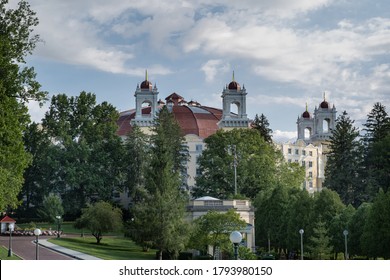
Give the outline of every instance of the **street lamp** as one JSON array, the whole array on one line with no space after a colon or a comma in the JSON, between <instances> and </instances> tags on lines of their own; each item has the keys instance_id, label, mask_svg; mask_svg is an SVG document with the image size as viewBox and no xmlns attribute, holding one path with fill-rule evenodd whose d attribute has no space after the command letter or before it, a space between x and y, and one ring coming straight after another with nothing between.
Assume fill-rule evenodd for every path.
<instances>
[{"instance_id":1,"label":"street lamp","mask_svg":"<svg viewBox=\"0 0 390 280\"><path fill-rule=\"evenodd\" d=\"M305 259L303 257L303 237L304 231L305 230L301 229L299 231L301 238L301 260Z\"/></svg>"},{"instance_id":2,"label":"street lamp","mask_svg":"<svg viewBox=\"0 0 390 280\"><path fill-rule=\"evenodd\" d=\"M61 216L57 215L59 216L56 216L57 222L57 238L60 238L60 222Z\"/></svg>"},{"instance_id":3,"label":"street lamp","mask_svg":"<svg viewBox=\"0 0 390 280\"><path fill-rule=\"evenodd\" d=\"M349 231L345 229L343 232L343 234L345 238L345 260L348 260L348 256L347 243L347 237L349 232L347 232Z\"/></svg>"},{"instance_id":4,"label":"street lamp","mask_svg":"<svg viewBox=\"0 0 390 280\"><path fill-rule=\"evenodd\" d=\"M242 237L241 233L237 231L232 231L230 235L230 240L234 245L234 254L235 260L238 260L238 247L241 241L242 241Z\"/></svg>"},{"instance_id":5,"label":"street lamp","mask_svg":"<svg viewBox=\"0 0 390 280\"><path fill-rule=\"evenodd\" d=\"M236 145L228 145L229 153L232 153L234 158L233 160L234 174L234 194L237 195L237 167L238 163L237 154L237 150Z\"/></svg>"},{"instance_id":6,"label":"street lamp","mask_svg":"<svg viewBox=\"0 0 390 280\"><path fill-rule=\"evenodd\" d=\"M38 247L39 249L39 235L41 235L41 233L42 233L40 229L36 228L34 231L34 235L36 236L36 260L39 260Z\"/></svg>"},{"instance_id":7,"label":"street lamp","mask_svg":"<svg viewBox=\"0 0 390 280\"><path fill-rule=\"evenodd\" d=\"M12 232L14 229L14 224L12 223L10 223L8 227L10 232L9 243L8 257L11 257L12 255Z\"/></svg>"}]
</instances>

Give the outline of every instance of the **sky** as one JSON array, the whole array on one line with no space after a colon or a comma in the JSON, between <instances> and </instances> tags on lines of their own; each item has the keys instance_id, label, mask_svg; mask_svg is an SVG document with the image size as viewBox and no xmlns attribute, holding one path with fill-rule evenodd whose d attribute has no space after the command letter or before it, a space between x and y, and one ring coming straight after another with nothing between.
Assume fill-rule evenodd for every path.
<instances>
[{"instance_id":1,"label":"sky","mask_svg":"<svg viewBox=\"0 0 390 280\"><path fill-rule=\"evenodd\" d=\"M34 30L43 40L28 59L28 65L34 67L43 90L49 91L49 97L61 93L76 95L83 91L96 93L98 102L108 101L120 111L128 110L135 107L134 93L137 85L144 81L146 69L149 79L159 89L159 98L164 99L174 91L188 100L195 100L203 105L222 108L221 94L223 89L232 79L233 70L236 81L247 90L247 114L252 120L257 113L266 115L274 134L274 140L296 138L296 119L306 110L306 102L310 113L322 102L324 96L331 106L335 105L339 116L345 110L359 128L377 101L390 108L390 0L245 0L235 1L223 0L146 0L30 0L31 8L37 13L40 23ZM40 121L48 107L49 101L42 109L36 103L30 103L30 113L34 121Z\"/></svg>"}]
</instances>

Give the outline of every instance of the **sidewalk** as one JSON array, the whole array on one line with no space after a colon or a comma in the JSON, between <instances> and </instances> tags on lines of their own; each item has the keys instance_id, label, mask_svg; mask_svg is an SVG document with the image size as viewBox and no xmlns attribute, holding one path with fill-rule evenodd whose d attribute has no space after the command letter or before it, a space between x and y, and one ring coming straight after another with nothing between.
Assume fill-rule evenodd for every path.
<instances>
[{"instance_id":1,"label":"sidewalk","mask_svg":"<svg viewBox=\"0 0 390 280\"><path fill-rule=\"evenodd\" d=\"M47 239L39 239L39 245L47 248L61 253L73 258L80 260L103 260L101 259L96 257L80 252L65 248L47 241Z\"/></svg>"}]
</instances>

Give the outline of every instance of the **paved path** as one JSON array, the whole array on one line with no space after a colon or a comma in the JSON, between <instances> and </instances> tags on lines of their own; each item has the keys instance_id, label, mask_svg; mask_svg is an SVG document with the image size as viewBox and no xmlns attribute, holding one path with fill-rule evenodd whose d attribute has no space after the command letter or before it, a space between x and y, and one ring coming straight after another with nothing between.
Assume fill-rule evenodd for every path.
<instances>
[{"instance_id":1,"label":"paved path","mask_svg":"<svg viewBox=\"0 0 390 280\"><path fill-rule=\"evenodd\" d=\"M39 239L40 246L39 247L39 260L74 260L78 259L93 260L100 260L98 258L59 246L49 242L46 240L51 237L41 236ZM12 249L13 253L25 260L36 260L36 251L35 236L16 236L12 238ZM0 236L0 245L5 246L7 249L9 245L9 236Z\"/></svg>"}]
</instances>

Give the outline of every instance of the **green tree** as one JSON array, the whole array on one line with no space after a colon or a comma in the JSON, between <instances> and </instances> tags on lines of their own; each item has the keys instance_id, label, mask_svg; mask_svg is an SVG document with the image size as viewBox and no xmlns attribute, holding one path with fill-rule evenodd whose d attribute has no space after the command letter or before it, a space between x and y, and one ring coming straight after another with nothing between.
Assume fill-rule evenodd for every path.
<instances>
[{"instance_id":1,"label":"green tree","mask_svg":"<svg viewBox=\"0 0 390 280\"><path fill-rule=\"evenodd\" d=\"M182 189L183 183L182 170L184 170L188 156L181 130L172 113L164 106L160 111L155 121L155 125L152 129L150 148L150 163L145 173L146 177L142 200L136 201L133 209L134 223L133 231L138 238L135 241L143 245L147 242L152 243L160 252L159 257L161 260L163 251L170 253L172 258L176 258L180 250L184 249L188 237L187 226L184 220L185 208L188 198Z\"/></svg>"},{"instance_id":2,"label":"green tree","mask_svg":"<svg viewBox=\"0 0 390 280\"><path fill-rule=\"evenodd\" d=\"M52 193L47 196L46 195L43 199L42 208L38 209L38 213L39 217L43 219L45 221L51 223L55 223L57 220L56 216L62 216L64 213L64 211L61 198L57 195L56 195Z\"/></svg>"},{"instance_id":3,"label":"green tree","mask_svg":"<svg viewBox=\"0 0 390 280\"><path fill-rule=\"evenodd\" d=\"M38 20L34 13L26 1L20 1L17 5L16 9L9 9L8 0L0 0L0 113L0 149L1 153L0 160L0 191L2 195L0 198L0 210L6 210L8 207L15 208L19 205L18 195L22 187L23 181L23 172L29 164L31 160L30 155L24 150L23 139L23 133L29 121L29 117L26 103L30 100L36 100L41 102L46 98L46 93L40 91L40 85L35 79L34 68L23 67L25 63L25 57L32 53L39 39L39 35L33 35L33 29L38 24Z\"/></svg>"},{"instance_id":4,"label":"green tree","mask_svg":"<svg viewBox=\"0 0 390 280\"><path fill-rule=\"evenodd\" d=\"M269 143L272 143L272 129L269 128L269 123L266 117L262 113L260 117L256 114L254 119L251 125L252 128L258 131L265 141Z\"/></svg>"},{"instance_id":5,"label":"green tree","mask_svg":"<svg viewBox=\"0 0 390 280\"><path fill-rule=\"evenodd\" d=\"M369 213L372 203L363 202L357 209L349 222L348 229L349 232L348 237L348 250L351 257L355 255L359 256L363 256L367 254L364 249L364 245L363 244L367 239L363 237L364 230L368 221L369 217L368 218Z\"/></svg>"},{"instance_id":6,"label":"green tree","mask_svg":"<svg viewBox=\"0 0 390 280\"><path fill-rule=\"evenodd\" d=\"M313 259L322 260L330 259L333 248L330 244L330 237L329 237L325 222L323 222L319 220L313 229L313 235L310 236L309 240L309 244L307 247L310 254Z\"/></svg>"},{"instance_id":7,"label":"green tree","mask_svg":"<svg viewBox=\"0 0 390 280\"><path fill-rule=\"evenodd\" d=\"M99 245L103 237L103 233L113 232L120 231L123 225L122 218L122 212L119 208L113 207L110 203L101 201L91 205L83 209L81 217L76 220L76 228L85 228L91 231L92 235L96 238L96 243Z\"/></svg>"},{"instance_id":8,"label":"green tree","mask_svg":"<svg viewBox=\"0 0 390 280\"><path fill-rule=\"evenodd\" d=\"M381 257L388 259L390 258L390 191L384 192L381 188L371 206L368 214L368 218L365 224L364 231L362 237L362 244L364 252L370 257L374 258Z\"/></svg>"},{"instance_id":9,"label":"green tree","mask_svg":"<svg viewBox=\"0 0 390 280\"><path fill-rule=\"evenodd\" d=\"M378 102L374 104L372 111L367 115L367 120L365 124L364 123L366 133L364 136L365 141L367 146L370 146L370 144L379 141L385 137L390 133L390 118L386 111L386 107Z\"/></svg>"},{"instance_id":10,"label":"green tree","mask_svg":"<svg viewBox=\"0 0 390 280\"><path fill-rule=\"evenodd\" d=\"M127 137L124 144L125 159L124 160L124 168L126 176L125 187L129 192L133 202L138 200L142 198L142 191L144 190L146 179L146 173L149 166L151 160L150 153L150 137L149 137L141 131L139 127L134 126L132 130Z\"/></svg>"},{"instance_id":11,"label":"green tree","mask_svg":"<svg viewBox=\"0 0 390 280\"><path fill-rule=\"evenodd\" d=\"M233 197L235 192L234 163L236 160L237 184L237 194L254 199L259 191L275 187L277 185L288 185L291 187L299 187L303 179L304 173L300 168L296 168L285 162L281 153L272 145L266 142L256 130L244 129L234 129L229 131L218 130L215 134L208 137L205 141L207 148L198 159L199 168L201 175L196 177L196 183L197 187L194 191L193 195L197 197L208 195L223 199ZM233 148L236 152L232 152L229 147Z\"/></svg>"},{"instance_id":12,"label":"green tree","mask_svg":"<svg viewBox=\"0 0 390 280\"><path fill-rule=\"evenodd\" d=\"M361 177L363 165L363 147L359 139L359 130L353 125L354 121L349 118L348 114L344 111L336 120L336 126L332 133L329 146L330 150L327 156L328 160L325 170L325 177L324 186L337 192L340 196L345 205L351 204L356 207L360 205L362 201L366 199L364 191L364 186Z\"/></svg>"},{"instance_id":13,"label":"green tree","mask_svg":"<svg viewBox=\"0 0 390 280\"><path fill-rule=\"evenodd\" d=\"M64 94L53 96L49 110L46 114L42 124L43 129L51 140L54 151L51 152L53 166L57 167L50 175L50 184L55 187L63 200L65 211L68 215L77 215L86 204L100 200L111 200L114 191L122 191L124 182L123 161L124 152L121 139L116 135L118 113L114 107L106 102L96 105L96 95L82 91L78 97L68 97Z\"/></svg>"},{"instance_id":14,"label":"green tree","mask_svg":"<svg viewBox=\"0 0 390 280\"><path fill-rule=\"evenodd\" d=\"M369 114L368 114L366 123L364 124L366 133L363 138L365 145L365 168L364 172L365 182L367 186L368 199L371 200L375 197L380 187L387 191L389 184L389 178L387 170L389 165L388 161L390 132L390 118L387 113L385 106L378 102L374 104L373 108Z\"/></svg>"},{"instance_id":15,"label":"green tree","mask_svg":"<svg viewBox=\"0 0 390 280\"><path fill-rule=\"evenodd\" d=\"M246 225L246 222L240 218L240 215L232 209L224 213L220 213L215 211L209 211L204 215L198 218L194 222L195 226L192 234L190 240L190 247L202 251L207 251L207 246L213 246L212 255L214 255L217 247L222 248L230 248L231 243L229 239L229 235L232 231L245 229Z\"/></svg>"}]
</instances>

